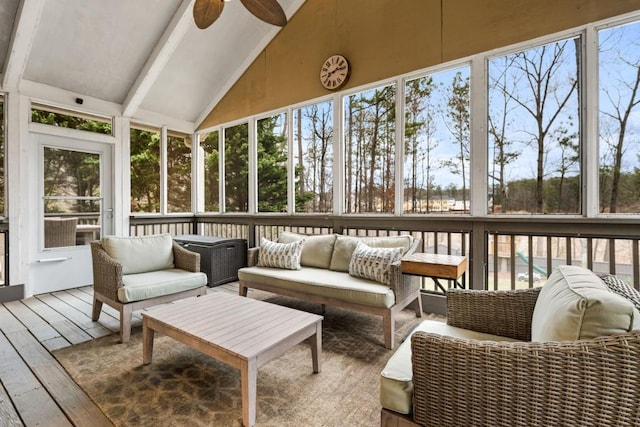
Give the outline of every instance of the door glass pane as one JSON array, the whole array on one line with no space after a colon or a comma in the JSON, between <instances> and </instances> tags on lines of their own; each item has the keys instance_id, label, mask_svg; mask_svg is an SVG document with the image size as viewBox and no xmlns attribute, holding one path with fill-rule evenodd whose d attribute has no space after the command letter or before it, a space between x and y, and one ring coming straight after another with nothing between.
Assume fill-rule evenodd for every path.
<instances>
[{"instance_id":1,"label":"door glass pane","mask_svg":"<svg viewBox=\"0 0 640 427\"><path fill-rule=\"evenodd\" d=\"M64 247L87 244L91 241L100 237L100 217L102 201L100 187L100 156L97 154L50 147L44 147L43 166L44 188L43 202L44 212L44 248Z\"/></svg>"}]
</instances>

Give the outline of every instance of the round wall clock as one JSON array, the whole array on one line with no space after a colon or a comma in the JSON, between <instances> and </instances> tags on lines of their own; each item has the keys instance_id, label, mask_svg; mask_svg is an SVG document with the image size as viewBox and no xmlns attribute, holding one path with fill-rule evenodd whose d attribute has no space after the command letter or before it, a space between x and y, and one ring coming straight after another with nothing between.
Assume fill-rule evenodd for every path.
<instances>
[{"instance_id":1,"label":"round wall clock","mask_svg":"<svg viewBox=\"0 0 640 427\"><path fill-rule=\"evenodd\" d=\"M329 57L323 64L320 71L320 82L326 89L333 90L339 89L341 87L348 81L351 70L348 60L342 55L337 54Z\"/></svg>"}]
</instances>

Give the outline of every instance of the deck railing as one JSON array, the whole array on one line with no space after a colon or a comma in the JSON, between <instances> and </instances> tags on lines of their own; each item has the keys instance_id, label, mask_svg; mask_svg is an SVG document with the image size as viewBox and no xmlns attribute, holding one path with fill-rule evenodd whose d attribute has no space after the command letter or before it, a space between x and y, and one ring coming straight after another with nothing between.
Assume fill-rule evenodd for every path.
<instances>
[{"instance_id":1,"label":"deck railing","mask_svg":"<svg viewBox=\"0 0 640 427\"><path fill-rule=\"evenodd\" d=\"M379 236L409 234L422 240L421 252L468 256L469 261L466 281L471 289L512 289L542 285L555 266L562 264L580 265L597 272L617 274L635 288L640 290L640 219L601 218L603 219L524 217L485 217L481 218L442 216L417 217L363 216L345 216L234 215L200 215L185 217L131 217L130 222L130 234L137 235L168 232L174 235L194 234L247 239L250 247L258 245L262 236L274 241L283 230L307 234L320 234L333 233L364 236ZM422 279L424 292L436 294L440 292L430 279Z\"/></svg>"}]
</instances>

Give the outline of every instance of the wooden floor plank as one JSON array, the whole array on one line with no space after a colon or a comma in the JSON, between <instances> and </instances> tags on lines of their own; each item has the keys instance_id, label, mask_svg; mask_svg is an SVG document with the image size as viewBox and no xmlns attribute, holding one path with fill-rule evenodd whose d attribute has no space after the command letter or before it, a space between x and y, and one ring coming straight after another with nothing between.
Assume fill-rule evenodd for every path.
<instances>
[{"instance_id":1,"label":"wooden floor plank","mask_svg":"<svg viewBox=\"0 0 640 427\"><path fill-rule=\"evenodd\" d=\"M30 426L43 425L44 422L48 426L68 426L72 425L59 407L17 352L4 334L0 334L0 373L0 379L25 425ZM11 335L29 333L24 330L8 334Z\"/></svg>"},{"instance_id":2,"label":"wooden floor plank","mask_svg":"<svg viewBox=\"0 0 640 427\"><path fill-rule=\"evenodd\" d=\"M65 291L52 293L52 295L84 314L88 318L90 319L92 314L92 304L86 302L78 298L69 292ZM102 313L97 323L107 328L112 332L119 332L120 325L119 318L117 319L104 313ZM96 325L96 322L91 324Z\"/></svg>"},{"instance_id":3,"label":"wooden floor plank","mask_svg":"<svg viewBox=\"0 0 640 427\"><path fill-rule=\"evenodd\" d=\"M0 330L6 334L15 332L23 330L27 330L26 329L25 325L20 322L5 306L4 304L0 304Z\"/></svg>"},{"instance_id":4,"label":"wooden floor plank","mask_svg":"<svg viewBox=\"0 0 640 427\"><path fill-rule=\"evenodd\" d=\"M40 341L44 341L59 337L62 335L52 327L43 319L27 306L20 301L15 301L11 302L8 302L3 305L23 324L27 327L30 332Z\"/></svg>"},{"instance_id":5,"label":"wooden floor plank","mask_svg":"<svg viewBox=\"0 0 640 427\"><path fill-rule=\"evenodd\" d=\"M91 336L82 329L66 318L60 313L50 307L37 298L33 297L23 300L23 303L37 313L62 335L66 340L73 344L76 344L90 340Z\"/></svg>"},{"instance_id":6,"label":"wooden floor plank","mask_svg":"<svg viewBox=\"0 0 640 427\"><path fill-rule=\"evenodd\" d=\"M85 392L76 384L52 355L27 331L10 334L8 338L15 349L29 366L38 379L57 403L74 425L112 426L112 424L97 406L93 403Z\"/></svg>"},{"instance_id":7,"label":"wooden floor plank","mask_svg":"<svg viewBox=\"0 0 640 427\"><path fill-rule=\"evenodd\" d=\"M15 408L12 403L8 394L5 388L0 383L0 424L4 427L19 427L24 426Z\"/></svg>"},{"instance_id":8,"label":"wooden floor plank","mask_svg":"<svg viewBox=\"0 0 640 427\"><path fill-rule=\"evenodd\" d=\"M92 321L90 317L65 303L51 294L42 294L35 297L59 313L65 313L66 317L92 337L97 338L109 335L113 333L112 331L98 323Z\"/></svg>"}]
</instances>

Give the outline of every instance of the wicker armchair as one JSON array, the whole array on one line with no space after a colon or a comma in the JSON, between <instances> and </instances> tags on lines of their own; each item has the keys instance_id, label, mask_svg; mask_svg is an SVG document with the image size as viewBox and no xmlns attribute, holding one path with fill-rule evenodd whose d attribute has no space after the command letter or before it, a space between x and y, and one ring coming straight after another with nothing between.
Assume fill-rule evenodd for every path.
<instances>
[{"instance_id":1,"label":"wicker armchair","mask_svg":"<svg viewBox=\"0 0 640 427\"><path fill-rule=\"evenodd\" d=\"M107 252L100 241L92 241L91 245L94 283L94 295L92 317L93 322L98 320L104 303L120 312L120 337L124 344L130 340L132 313L136 310L193 296L198 296L206 294L206 275L200 272L200 255L183 248L175 242L170 243L176 268L171 268L168 280L171 284L170 289L166 285L161 293L155 286L162 286L167 277L163 274L165 270L161 270L138 274L132 274L128 276L139 276L127 285L127 274L123 274L123 265L112 258ZM138 290L137 296L126 295L125 287ZM144 283L135 285L135 281ZM144 249L143 245L139 246Z\"/></svg>"},{"instance_id":2,"label":"wicker armchair","mask_svg":"<svg viewBox=\"0 0 640 427\"><path fill-rule=\"evenodd\" d=\"M413 420L384 422L385 418L394 419L383 412L383 425L408 426L412 425L429 426L640 426L640 331L575 341L551 342L530 342L533 310L541 287L527 290L492 291L447 290L447 323L453 326L518 339L526 342L498 342L466 340L417 331L412 337L413 393Z\"/></svg>"}]
</instances>

